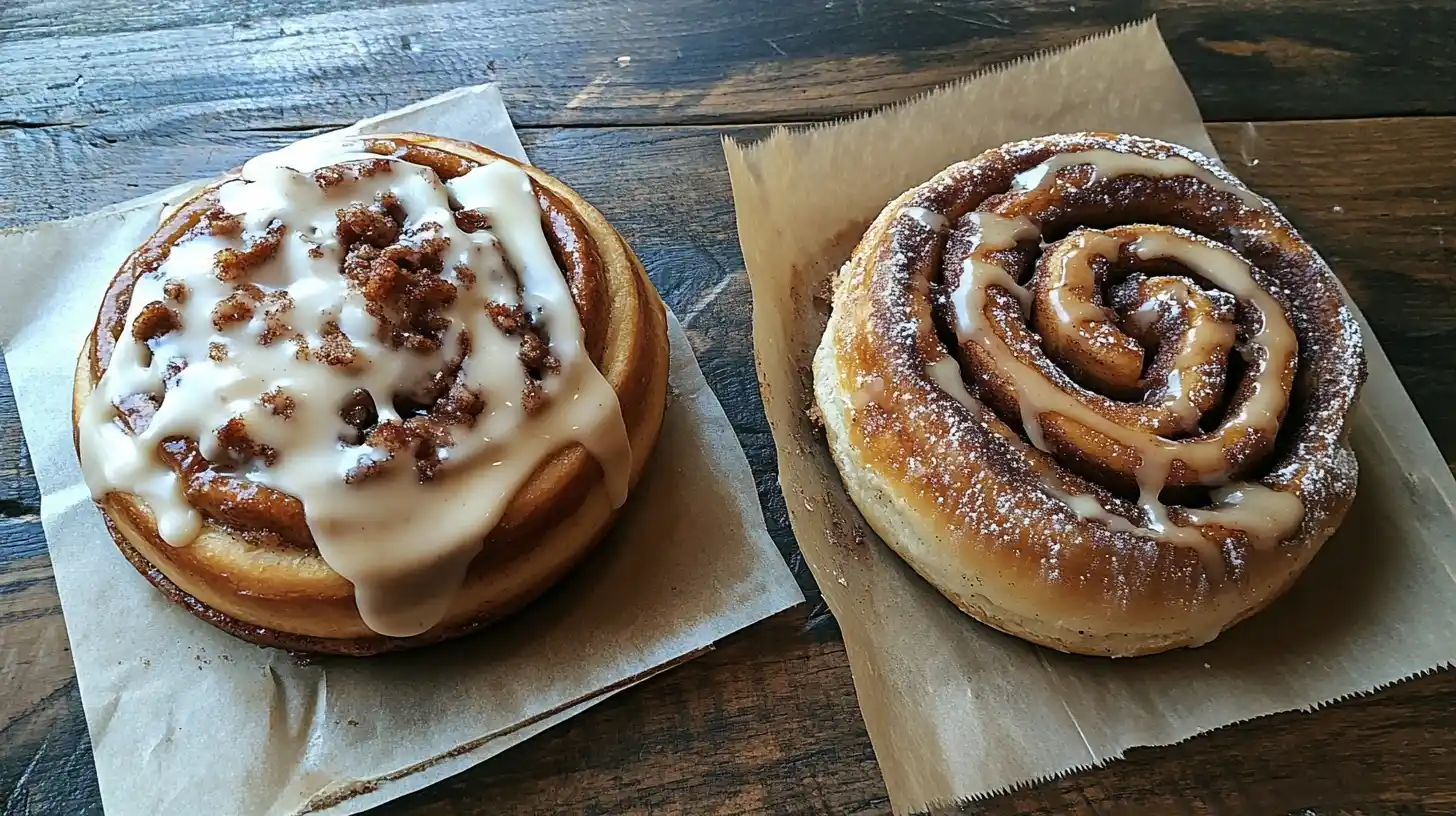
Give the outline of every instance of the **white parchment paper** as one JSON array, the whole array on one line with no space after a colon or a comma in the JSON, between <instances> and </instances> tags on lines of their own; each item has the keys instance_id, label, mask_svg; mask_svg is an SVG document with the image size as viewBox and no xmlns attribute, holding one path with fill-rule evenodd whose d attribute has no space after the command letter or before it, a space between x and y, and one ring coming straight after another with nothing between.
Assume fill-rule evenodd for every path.
<instances>
[{"instance_id":1,"label":"white parchment paper","mask_svg":"<svg viewBox=\"0 0 1456 816\"><path fill-rule=\"evenodd\" d=\"M155 228L165 204L179 200L188 184L82 217L0 234L0 336L42 498L42 515L93 745L104 807L109 814L237 814L352 813L405 794L483 761L615 692L703 651L728 634L803 600L795 581L767 534L748 462L676 319L671 319L670 401L655 454L609 539L563 583L525 611L479 635L417 652L362 660L326 659L304 666L286 654L233 640L165 600L119 555L84 487L72 444L70 413L73 363L94 318L105 286L125 256ZM418 130L472 141L520 159L526 158L495 87L465 88L349 128L365 131Z\"/></svg>"},{"instance_id":2,"label":"white parchment paper","mask_svg":"<svg viewBox=\"0 0 1456 816\"><path fill-rule=\"evenodd\" d=\"M809 361L826 319L815 303L866 227L889 201L947 166L1009 141L1065 132L1104 130L1161 138L1214 154L1196 104L1153 23L1148 22L1047 55L1025 60L866 117L798 132L782 130L756 145L725 144L741 240L754 300L754 338L766 412L774 434L790 518L801 549L842 629L861 707L894 805L898 811L979 795L1116 758L1131 746L1169 744L1226 724L1358 694L1456 660L1456 482L1375 337L1363 323L1370 372L1351 433L1361 466L1359 495L1345 523L1286 596L1206 647L1123 661L1064 655L1001 634L963 615L878 540L849 500L820 436L809 420Z\"/></svg>"}]
</instances>

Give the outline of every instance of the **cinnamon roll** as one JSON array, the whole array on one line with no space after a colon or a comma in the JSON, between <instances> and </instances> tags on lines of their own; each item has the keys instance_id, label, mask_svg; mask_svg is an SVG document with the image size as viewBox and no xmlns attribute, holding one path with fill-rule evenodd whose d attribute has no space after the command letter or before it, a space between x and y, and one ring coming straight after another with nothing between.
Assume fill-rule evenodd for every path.
<instances>
[{"instance_id":1,"label":"cinnamon roll","mask_svg":"<svg viewBox=\"0 0 1456 816\"><path fill-rule=\"evenodd\" d=\"M887 205L836 279L831 317L814 360L814 391L832 454L851 498L886 544L963 611L996 628L1057 650L1123 657L1203 644L1281 595L1340 524L1355 495L1358 467L1346 437L1365 368L1360 331L1333 273L1276 208L1208 158L1173 144L1122 135L1091 133L1054 136L1009 144L953 166Z\"/></svg>"},{"instance_id":2,"label":"cinnamon roll","mask_svg":"<svg viewBox=\"0 0 1456 816\"><path fill-rule=\"evenodd\" d=\"M108 288L77 364L73 407L77 448L87 483L122 554L153 584L204 620L251 642L309 652L364 655L414 646L467 633L528 603L577 563L606 532L654 448L665 408L668 352L664 306L624 239L574 191L545 173L474 145L420 133L311 141L255 158L166 213L158 230L123 263Z\"/></svg>"}]
</instances>

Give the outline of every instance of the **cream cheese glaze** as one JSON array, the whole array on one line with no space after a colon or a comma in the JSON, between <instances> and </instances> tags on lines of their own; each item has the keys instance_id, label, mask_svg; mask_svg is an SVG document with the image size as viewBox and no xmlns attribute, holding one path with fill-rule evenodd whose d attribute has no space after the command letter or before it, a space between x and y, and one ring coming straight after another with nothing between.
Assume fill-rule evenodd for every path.
<instances>
[{"instance_id":1,"label":"cream cheese glaze","mask_svg":"<svg viewBox=\"0 0 1456 816\"><path fill-rule=\"evenodd\" d=\"M548 244L529 175L506 160L485 164L445 183L428 167L363 151L361 144L339 141L262 155L217 189L218 203L244 226L240 237L194 234L176 244L160 266L136 280L121 337L101 379L81 410L78 439L82 468L93 497L124 491L145 500L166 543L186 547L203 530L204 519L186 500L185 484L158 455L158 444L170 437L192 437L211 462L224 457L217 429L240 418L251 439L277 453L270 462L255 456L234 475L294 496L302 503L311 535L327 565L352 583L361 619L378 634L401 637L424 633L440 620L483 543L520 487L553 453L579 443L600 463L611 504L624 503L633 459L617 394L586 352L583 328L566 281ZM456 297L439 311L448 324L434 351L395 347L377 337L379 326L365 299L344 275L337 212L348 204L373 202L392 195L404 212L406 240L445 239L442 278L455 286ZM468 346L457 380L485 405L473 421L450 426L434 477L424 482L411 461L360 439L339 409L360 388L372 396L380 422L403 419L392 404ZM236 290L219 272L220 252L241 250L281 224L282 240L273 256L248 272L248 281L264 293L286 293L289 323L301 338L264 341L268 326L262 308L248 320L217 326L213 310ZM529 375L521 361L521 340L496 328L486 305L521 306L545 335L558 366L539 375L545 402L529 413L521 392ZM146 342L134 339L131 328L147 305L165 302L175 309L181 325ZM135 434L123 426L116 403L138 394L155 394L161 402L146 428ZM315 169L387 159L387 171L353 174L334 186L317 183ZM353 363L333 366L307 355L340 330L354 349ZM488 228L466 233L453 218L452 204L488 218ZM278 411L264 398L270 391L288 397L289 411ZM185 299L169 298L164 286L185 285ZM361 466L372 468L368 479L347 478Z\"/></svg>"}]
</instances>

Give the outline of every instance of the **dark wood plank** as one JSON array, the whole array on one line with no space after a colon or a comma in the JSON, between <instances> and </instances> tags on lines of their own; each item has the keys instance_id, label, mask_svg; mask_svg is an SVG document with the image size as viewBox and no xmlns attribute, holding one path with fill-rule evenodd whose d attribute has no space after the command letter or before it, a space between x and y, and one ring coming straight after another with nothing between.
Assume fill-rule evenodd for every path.
<instances>
[{"instance_id":1,"label":"dark wood plank","mask_svg":"<svg viewBox=\"0 0 1456 816\"><path fill-rule=\"evenodd\" d=\"M14 397L9 388L8 372L4 360L0 356L0 379L6 387L0 389L0 518L39 517L39 492L32 474L31 464L19 422Z\"/></svg>"},{"instance_id":2,"label":"dark wood plank","mask_svg":"<svg viewBox=\"0 0 1456 816\"><path fill-rule=\"evenodd\" d=\"M464 814L611 813L795 813L848 814L888 812L888 801L849 680L841 642L804 638L800 612L783 615L730 639L712 653L672 672L671 685L653 689L657 681L630 691L466 773L380 809L386 814Z\"/></svg>"},{"instance_id":3,"label":"dark wood plank","mask_svg":"<svg viewBox=\"0 0 1456 816\"><path fill-rule=\"evenodd\" d=\"M0 121L21 128L81 129L98 145L139 138L163 144L178 130L285 129L349 122L462 84L502 81L513 113L524 125L717 124L821 118L854 112L897 100L990 66L1155 13L1208 118L1222 121L1456 113L1456 102L1446 90L1456 78L1456 62L1447 46L1456 36L1456 1L1414 0L1398 4L1361 0L1241 0L1232 3L1167 0L749 0L728 5L714 0L583 0L483 2L424 0L382 4L358 0L172 0L45 0L0 7L0 64L26 67L0 78Z\"/></svg>"},{"instance_id":4,"label":"dark wood plank","mask_svg":"<svg viewBox=\"0 0 1456 816\"><path fill-rule=\"evenodd\" d=\"M772 442L761 411L748 340L749 294L734 234L732 206L716 128L562 128L523 132L533 159L581 190L626 233L687 328L753 464L772 532L811 595L810 613L792 612L732 638L717 652L627 693L468 773L388 807L391 813L701 812L705 802L724 812L793 813L883 812L888 804L856 706L842 646L794 549L776 482ZM1277 200L1330 259L1362 304L1449 459L1455 451L1456 382L1448 372L1456 347L1456 317L1444 230L1456 188L1456 119L1414 119L1214 126L1215 140L1238 173ZM1131 759L976 805L972 812L1260 812L1439 812L1456 804L1456 789L1439 757L1456 750L1448 699L1456 690L1456 675L1443 674L1314 714L1288 714L1223 730L1171 749L1135 751ZM0 786L20 813L85 812L97 808L86 740L55 597L27 493L34 486L14 488L22 506L0 529L0 648L11 649L0 708ZM185 139L147 151L127 146L83 155L100 166L95 187L62 206L77 212L136 193L126 183L157 187L224 167L287 138L280 134L222 132L203 144ZM28 482L28 466L17 462L19 438L0 433L0 481ZM13 183L0 186L22 221L42 217L40 200ZM0 400L0 430L16 426L13 405ZM765 129L741 127L732 133L751 138Z\"/></svg>"}]
</instances>

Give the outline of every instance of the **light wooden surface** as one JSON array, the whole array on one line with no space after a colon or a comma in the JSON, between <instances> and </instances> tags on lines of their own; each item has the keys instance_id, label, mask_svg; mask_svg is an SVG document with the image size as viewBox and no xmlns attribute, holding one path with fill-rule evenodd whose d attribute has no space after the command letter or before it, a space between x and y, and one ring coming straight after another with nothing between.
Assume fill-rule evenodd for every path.
<instances>
[{"instance_id":1,"label":"light wooden surface","mask_svg":"<svg viewBox=\"0 0 1456 816\"><path fill-rule=\"evenodd\" d=\"M884 813L889 805L858 710L838 631L798 558L777 487L772 443L760 405L747 329L749 304L719 137L766 134L765 123L829 118L894 101L980 68L1154 12L1208 119L1222 154L1253 187L1274 198L1326 256L1360 303L1450 462L1456 454L1456 281L1452 277L1456 157L1456 2L1177 2L994 0L989 2L632 0L628 2L466 2L46 0L0 6L0 131L0 227L66 216L233 166L249 154L469 82L500 81L532 159L597 203L635 246L664 295L680 316L753 464L770 529L809 596L809 604L733 637L712 654L619 696L476 769L385 808L394 813ZM1441 673L1315 713L1291 713L1228 728L1170 748L1135 750L1127 760L966 807L976 813L1456 813L1456 678ZM0 366L0 815L99 813L90 750L14 404Z\"/></svg>"}]
</instances>

